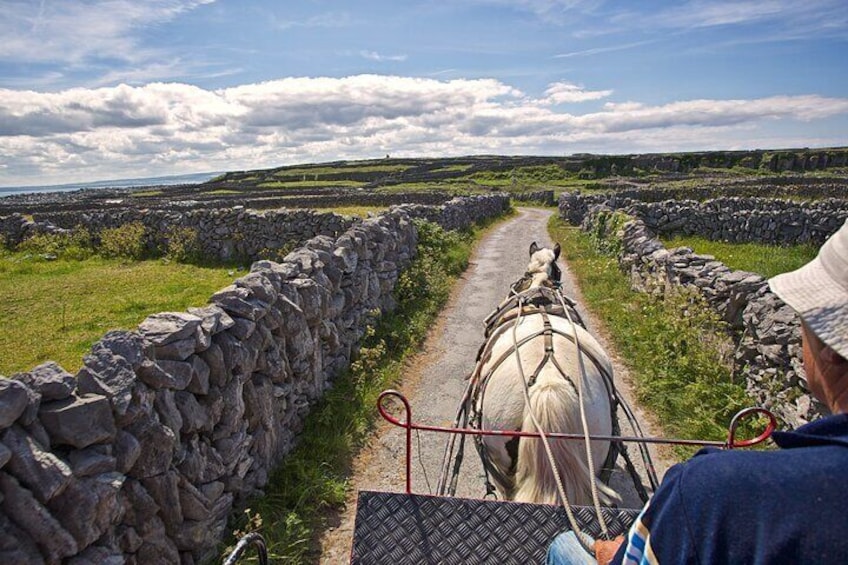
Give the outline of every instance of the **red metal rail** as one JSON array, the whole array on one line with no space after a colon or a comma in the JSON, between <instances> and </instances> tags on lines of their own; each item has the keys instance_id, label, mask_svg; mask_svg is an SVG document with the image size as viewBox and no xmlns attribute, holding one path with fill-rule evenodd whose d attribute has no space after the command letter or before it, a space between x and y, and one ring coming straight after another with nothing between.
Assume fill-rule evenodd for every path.
<instances>
[{"instance_id":1,"label":"red metal rail","mask_svg":"<svg viewBox=\"0 0 848 565\"><path fill-rule=\"evenodd\" d=\"M709 446L731 449L756 445L768 439L777 426L776 418L770 411L756 406L740 410L732 419L729 426L727 440L723 442L706 440L670 439L647 437L601 435L590 435L589 439L598 440L663 444ZM398 391L389 389L382 392L377 401L379 413L387 421L406 430L406 492L411 495L411 443L413 430L440 432L467 435L521 437L542 437L538 432L530 432L495 430L481 430L469 428L456 428L418 424L412 423L412 414L409 402L403 394ZM755 415L766 416L769 420L765 430L755 438L744 440L737 440L735 436L740 420ZM398 399L404 406L405 420L401 421L387 411L384 402L391 397ZM546 433L547 438L585 440L584 434Z\"/></svg>"}]
</instances>

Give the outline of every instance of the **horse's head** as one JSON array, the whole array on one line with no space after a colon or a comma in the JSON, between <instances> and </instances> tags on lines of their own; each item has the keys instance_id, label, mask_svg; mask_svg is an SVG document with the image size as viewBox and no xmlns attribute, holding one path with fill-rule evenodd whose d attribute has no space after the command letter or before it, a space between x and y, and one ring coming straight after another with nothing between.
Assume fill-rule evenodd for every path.
<instances>
[{"instance_id":1,"label":"horse's head","mask_svg":"<svg viewBox=\"0 0 848 565\"><path fill-rule=\"evenodd\" d=\"M555 286L560 283L562 273L556 262L560 254L561 250L560 244L556 243L553 249L539 247L535 241L529 246L530 260L528 265L526 274L531 280L529 288L545 285L550 286Z\"/></svg>"}]
</instances>

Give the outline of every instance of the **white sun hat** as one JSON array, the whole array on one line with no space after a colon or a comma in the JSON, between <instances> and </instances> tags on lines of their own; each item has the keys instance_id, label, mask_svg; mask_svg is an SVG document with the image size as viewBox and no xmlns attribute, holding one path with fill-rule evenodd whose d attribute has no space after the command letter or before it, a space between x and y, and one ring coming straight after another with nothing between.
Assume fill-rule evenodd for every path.
<instances>
[{"instance_id":1,"label":"white sun hat","mask_svg":"<svg viewBox=\"0 0 848 565\"><path fill-rule=\"evenodd\" d=\"M844 358L848 359L848 218L845 224L823 244L816 258L797 270L775 276L768 281L772 291L797 312L812 332Z\"/></svg>"}]
</instances>

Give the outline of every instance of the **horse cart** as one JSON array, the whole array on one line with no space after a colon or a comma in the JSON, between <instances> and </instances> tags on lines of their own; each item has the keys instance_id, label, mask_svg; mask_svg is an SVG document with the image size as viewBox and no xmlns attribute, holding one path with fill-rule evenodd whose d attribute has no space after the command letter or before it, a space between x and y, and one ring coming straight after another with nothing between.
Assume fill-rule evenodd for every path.
<instances>
[{"instance_id":1,"label":"horse cart","mask_svg":"<svg viewBox=\"0 0 848 565\"><path fill-rule=\"evenodd\" d=\"M726 441L645 438L631 408L617 391L613 381L611 363L598 342L587 331L572 300L562 293L557 262L559 247L548 249L530 246L531 259L524 277L512 285L506 298L486 320L486 342L481 347L451 427L415 423L409 401L399 391L387 390L380 395L377 408L382 417L405 433L405 492L359 491L350 561L355 564L486 563L543 563L550 543L558 533L572 529L584 544L625 534L641 509L619 507L617 495L606 483L620 456L642 504L659 485L647 447L650 442L733 448L755 445L767 439L776 426L774 416L759 407L743 410L731 420ZM414 494L412 487L412 433L442 432L447 439L435 494ZM456 497L456 485L468 437L472 437L484 469L485 499ZM766 415L769 421L764 432L752 440L739 440L735 437L739 422L750 415ZM633 443L642 457L641 474L625 446ZM626 418L631 435L621 434L619 412Z\"/></svg>"}]
</instances>

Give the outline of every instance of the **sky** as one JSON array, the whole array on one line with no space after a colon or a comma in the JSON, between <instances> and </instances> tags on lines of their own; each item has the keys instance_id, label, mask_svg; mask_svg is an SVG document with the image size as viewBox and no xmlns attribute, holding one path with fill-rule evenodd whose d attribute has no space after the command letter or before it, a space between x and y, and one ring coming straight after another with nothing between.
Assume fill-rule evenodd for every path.
<instances>
[{"instance_id":1,"label":"sky","mask_svg":"<svg viewBox=\"0 0 848 565\"><path fill-rule=\"evenodd\" d=\"M848 5L845 0L678 1L548 0L346 0L0 0L0 186L47 184L260 168L338 160L492 154L519 155L619 154L680 151L848 146Z\"/></svg>"}]
</instances>

